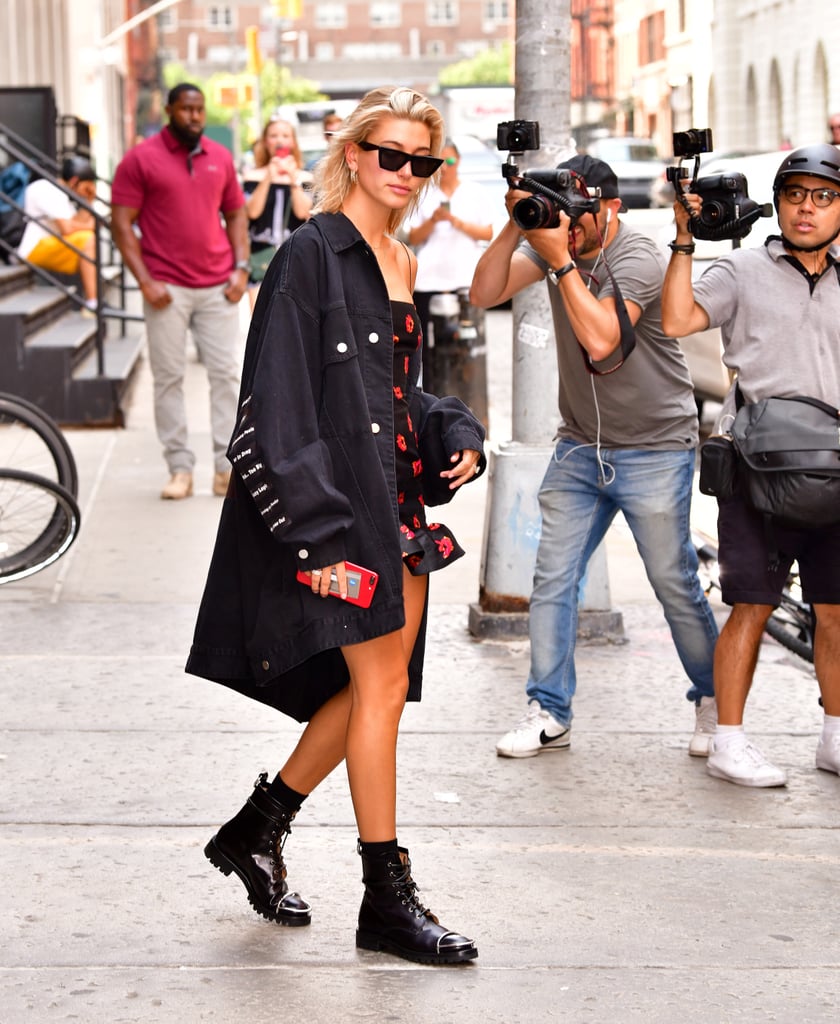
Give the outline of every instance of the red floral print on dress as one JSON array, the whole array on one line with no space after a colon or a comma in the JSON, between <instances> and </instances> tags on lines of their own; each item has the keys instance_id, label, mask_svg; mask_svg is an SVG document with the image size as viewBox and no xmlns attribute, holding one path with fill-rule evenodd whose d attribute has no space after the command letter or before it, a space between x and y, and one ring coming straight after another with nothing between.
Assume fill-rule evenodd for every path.
<instances>
[{"instance_id":1,"label":"red floral print on dress","mask_svg":"<svg viewBox=\"0 0 840 1024\"><path fill-rule=\"evenodd\" d=\"M398 434L395 440L397 448L402 451L407 451L407 443L405 438L403 434Z\"/></svg>"},{"instance_id":2,"label":"red floral print on dress","mask_svg":"<svg viewBox=\"0 0 840 1024\"><path fill-rule=\"evenodd\" d=\"M406 524L402 523L400 526L400 531L409 539L414 539L415 534Z\"/></svg>"},{"instance_id":3,"label":"red floral print on dress","mask_svg":"<svg viewBox=\"0 0 840 1024\"><path fill-rule=\"evenodd\" d=\"M393 389L395 398L401 400L405 397L402 389L399 385L395 385Z\"/></svg>"},{"instance_id":4,"label":"red floral print on dress","mask_svg":"<svg viewBox=\"0 0 840 1024\"><path fill-rule=\"evenodd\" d=\"M446 535L436 541L436 545L443 558L447 558L451 555L454 548L452 540L450 537Z\"/></svg>"},{"instance_id":5,"label":"red floral print on dress","mask_svg":"<svg viewBox=\"0 0 840 1024\"><path fill-rule=\"evenodd\" d=\"M405 320L405 325L406 329L409 334L413 333L415 326L415 321L413 315L410 313L406 313Z\"/></svg>"},{"instance_id":6,"label":"red floral print on dress","mask_svg":"<svg viewBox=\"0 0 840 1024\"><path fill-rule=\"evenodd\" d=\"M419 459L415 459L412 464L412 468L414 477L418 477L422 475L422 461Z\"/></svg>"}]
</instances>

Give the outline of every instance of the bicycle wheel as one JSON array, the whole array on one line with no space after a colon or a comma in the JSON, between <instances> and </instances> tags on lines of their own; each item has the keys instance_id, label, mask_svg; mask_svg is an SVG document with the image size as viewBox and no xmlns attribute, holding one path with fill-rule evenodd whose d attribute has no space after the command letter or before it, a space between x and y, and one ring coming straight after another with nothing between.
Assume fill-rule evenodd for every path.
<instances>
[{"instance_id":1,"label":"bicycle wheel","mask_svg":"<svg viewBox=\"0 0 840 1024\"><path fill-rule=\"evenodd\" d=\"M0 393L0 467L37 475L59 484L76 497L78 493L78 478L75 460L66 439L55 422L31 402L10 394Z\"/></svg>"},{"instance_id":2,"label":"bicycle wheel","mask_svg":"<svg viewBox=\"0 0 840 1024\"><path fill-rule=\"evenodd\" d=\"M22 579L47 567L64 554L76 538L80 525L80 512L74 497L62 486L48 479L30 473L13 470L0 470L0 584Z\"/></svg>"}]
</instances>

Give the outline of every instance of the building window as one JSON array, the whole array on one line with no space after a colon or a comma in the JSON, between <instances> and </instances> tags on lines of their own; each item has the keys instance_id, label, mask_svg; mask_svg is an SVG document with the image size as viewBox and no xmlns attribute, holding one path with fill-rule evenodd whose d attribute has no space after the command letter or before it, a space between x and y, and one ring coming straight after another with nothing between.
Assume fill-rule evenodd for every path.
<instances>
[{"instance_id":1,"label":"building window","mask_svg":"<svg viewBox=\"0 0 840 1024\"><path fill-rule=\"evenodd\" d=\"M164 32L173 32L177 30L178 26L177 12L176 8L169 8L160 12L157 17L159 31Z\"/></svg>"},{"instance_id":2,"label":"building window","mask_svg":"<svg viewBox=\"0 0 840 1024\"><path fill-rule=\"evenodd\" d=\"M639 65L645 65L664 60L665 56L664 38L665 34L665 11L659 11L642 19L639 28Z\"/></svg>"},{"instance_id":3,"label":"building window","mask_svg":"<svg viewBox=\"0 0 840 1024\"><path fill-rule=\"evenodd\" d=\"M402 57L402 46L397 42L373 43L351 43L343 47L342 56L348 59L361 61L394 60Z\"/></svg>"},{"instance_id":4,"label":"building window","mask_svg":"<svg viewBox=\"0 0 840 1024\"><path fill-rule=\"evenodd\" d=\"M433 26L454 25L458 24L458 20L459 13L457 0L429 0L427 7L427 24Z\"/></svg>"},{"instance_id":5,"label":"building window","mask_svg":"<svg viewBox=\"0 0 840 1024\"><path fill-rule=\"evenodd\" d=\"M210 5L207 9L207 27L211 30L226 30L231 29L234 25L233 7L226 5Z\"/></svg>"},{"instance_id":6,"label":"building window","mask_svg":"<svg viewBox=\"0 0 840 1024\"><path fill-rule=\"evenodd\" d=\"M344 3L319 3L316 7L314 20L316 28L327 29L341 29L346 28L348 23L347 8Z\"/></svg>"},{"instance_id":7,"label":"building window","mask_svg":"<svg viewBox=\"0 0 840 1024\"><path fill-rule=\"evenodd\" d=\"M493 25L508 24L510 21L510 4L509 0L485 0L482 6L483 20L485 25Z\"/></svg>"},{"instance_id":8,"label":"building window","mask_svg":"<svg viewBox=\"0 0 840 1024\"><path fill-rule=\"evenodd\" d=\"M318 42L314 48L314 59L317 61L327 62L335 59L335 48L333 43L329 42Z\"/></svg>"},{"instance_id":9,"label":"building window","mask_svg":"<svg viewBox=\"0 0 840 1024\"><path fill-rule=\"evenodd\" d=\"M371 27L397 27L401 25L401 4L395 0L375 0L370 4L369 14Z\"/></svg>"}]
</instances>

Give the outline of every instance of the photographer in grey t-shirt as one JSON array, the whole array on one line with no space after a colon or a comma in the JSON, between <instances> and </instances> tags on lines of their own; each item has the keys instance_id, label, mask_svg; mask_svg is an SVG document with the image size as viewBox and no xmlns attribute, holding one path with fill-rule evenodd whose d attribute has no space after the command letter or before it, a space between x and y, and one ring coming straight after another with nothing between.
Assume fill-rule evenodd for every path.
<instances>
[{"instance_id":1,"label":"photographer in grey t-shirt","mask_svg":"<svg viewBox=\"0 0 840 1024\"><path fill-rule=\"evenodd\" d=\"M582 214L574 223L558 206L557 226L524 231L516 219L515 205L531 193L511 187L505 200L511 218L478 261L470 298L478 306L492 307L547 276L555 330L559 370L559 406L562 417L555 449L539 492L542 525L529 613L531 664L526 689L529 704L523 720L497 742L499 756L526 757L570 746L578 589L589 559L618 512L622 512L633 534L655 592L662 605L678 653L691 684L686 696L696 705L695 729L688 752L705 757L716 722L712 666L717 627L697 576L697 556L690 537L689 518L698 430L696 409L688 369L677 342L663 335L659 299L666 262L654 243L619 220L623 208L615 175L606 162L580 155L559 165L573 174L574 189L600 188L599 210Z\"/></svg>"}]
</instances>

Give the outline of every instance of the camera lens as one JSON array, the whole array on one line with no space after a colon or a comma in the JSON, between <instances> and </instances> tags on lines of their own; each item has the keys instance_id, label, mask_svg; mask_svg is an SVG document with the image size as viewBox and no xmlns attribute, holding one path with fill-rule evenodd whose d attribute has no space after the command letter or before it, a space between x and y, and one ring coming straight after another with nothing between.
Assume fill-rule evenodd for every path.
<instances>
[{"instance_id":1,"label":"camera lens","mask_svg":"<svg viewBox=\"0 0 840 1024\"><path fill-rule=\"evenodd\" d=\"M722 203L714 200L704 200L700 214L700 220L705 224L713 226L718 224L725 219L726 209Z\"/></svg>"},{"instance_id":2,"label":"camera lens","mask_svg":"<svg viewBox=\"0 0 840 1024\"><path fill-rule=\"evenodd\" d=\"M512 215L516 224L524 230L531 230L539 228L550 228L558 226L559 222L557 209L546 197L535 195L528 198L520 200L513 207Z\"/></svg>"}]
</instances>

